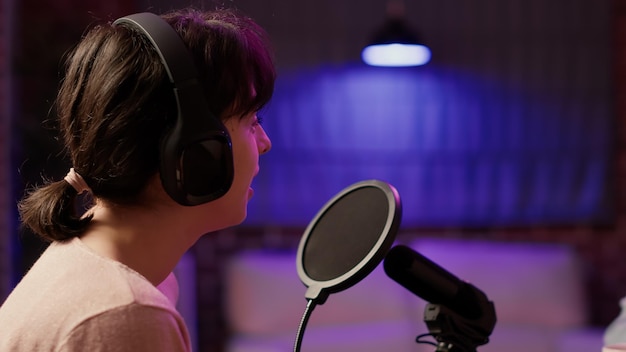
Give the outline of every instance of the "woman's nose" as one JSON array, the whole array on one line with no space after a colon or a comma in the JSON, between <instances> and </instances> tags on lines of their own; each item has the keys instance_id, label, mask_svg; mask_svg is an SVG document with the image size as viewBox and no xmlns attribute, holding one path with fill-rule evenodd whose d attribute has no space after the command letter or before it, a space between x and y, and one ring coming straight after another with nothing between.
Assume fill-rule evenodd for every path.
<instances>
[{"instance_id":1,"label":"woman's nose","mask_svg":"<svg viewBox=\"0 0 626 352\"><path fill-rule=\"evenodd\" d=\"M259 152L261 155L266 153L270 150L272 145L271 141L269 137L266 133L262 126L258 126L260 127L260 133L261 131L258 143L259 148Z\"/></svg>"}]
</instances>

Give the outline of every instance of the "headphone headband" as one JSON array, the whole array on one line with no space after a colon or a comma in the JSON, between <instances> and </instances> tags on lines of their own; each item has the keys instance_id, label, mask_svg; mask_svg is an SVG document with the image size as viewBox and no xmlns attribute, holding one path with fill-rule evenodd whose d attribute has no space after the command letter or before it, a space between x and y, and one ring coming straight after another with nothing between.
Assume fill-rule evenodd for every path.
<instances>
[{"instance_id":1,"label":"headphone headband","mask_svg":"<svg viewBox=\"0 0 626 352\"><path fill-rule=\"evenodd\" d=\"M189 51L183 43L178 34L168 23L155 14L146 12L126 16L113 21L113 25L126 24L141 31L150 41L158 53L165 68L171 83L177 88L184 86L187 81L198 79L198 74L194 63L190 55L182 54Z\"/></svg>"}]
</instances>

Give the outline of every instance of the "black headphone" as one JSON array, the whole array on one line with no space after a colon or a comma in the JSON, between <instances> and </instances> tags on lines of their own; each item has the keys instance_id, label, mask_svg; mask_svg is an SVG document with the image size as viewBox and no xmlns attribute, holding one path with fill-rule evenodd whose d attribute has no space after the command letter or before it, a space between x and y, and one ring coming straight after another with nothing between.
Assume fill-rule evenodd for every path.
<instances>
[{"instance_id":1,"label":"black headphone","mask_svg":"<svg viewBox=\"0 0 626 352\"><path fill-rule=\"evenodd\" d=\"M160 152L160 172L162 185L170 197L181 205L196 205L212 201L224 195L232 184L234 171L231 138L227 130L221 121L211 113L199 81L199 77L192 57L179 35L167 22L155 14L146 12L125 16L114 21L113 25L123 24L139 31L148 38L158 53L172 85L177 107L177 118L172 128L164 134Z\"/></svg>"}]
</instances>

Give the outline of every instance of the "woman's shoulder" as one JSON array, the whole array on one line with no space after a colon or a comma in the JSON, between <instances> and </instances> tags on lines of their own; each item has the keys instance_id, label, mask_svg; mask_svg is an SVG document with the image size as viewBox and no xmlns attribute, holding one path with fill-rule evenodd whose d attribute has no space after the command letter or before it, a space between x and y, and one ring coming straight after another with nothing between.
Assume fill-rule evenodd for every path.
<instances>
[{"instance_id":1,"label":"woman's shoulder","mask_svg":"<svg viewBox=\"0 0 626 352\"><path fill-rule=\"evenodd\" d=\"M119 323L131 322L139 316L152 315L152 316L179 322L180 316L168 298L143 277L122 264L90 252L77 238L73 240L51 244L17 285L0 308L0 326L12 326L12 332L3 329L3 333L19 336L26 336L19 331L42 331L38 336L47 335L46 339L53 343L58 343L66 336L72 335L74 331L83 331L93 326L115 321Z\"/></svg>"},{"instance_id":2,"label":"woman's shoulder","mask_svg":"<svg viewBox=\"0 0 626 352\"><path fill-rule=\"evenodd\" d=\"M123 264L107 258L102 257L88 249L77 237L68 241L52 243L38 259L16 286L3 306L11 305L15 302L35 306L37 310L48 309L55 311L65 310L78 311L85 309L96 311L119 305L125 305L135 302L160 305L169 303L162 293L142 276Z\"/></svg>"},{"instance_id":3,"label":"woman's shoulder","mask_svg":"<svg viewBox=\"0 0 626 352\"><path fill-rule=\"evenodd\" d=\"M95 343L107 343L114 351L137 351L141 350L160 351L191 351L190 339L185 324L179 315L167 309L152 305L146 305L134 302L130 304L110 309L83 321L74 327L65 337L61 343L62 348L67 346L71 351L75 347L83 347Z\"/></svg>"}]
</instances>

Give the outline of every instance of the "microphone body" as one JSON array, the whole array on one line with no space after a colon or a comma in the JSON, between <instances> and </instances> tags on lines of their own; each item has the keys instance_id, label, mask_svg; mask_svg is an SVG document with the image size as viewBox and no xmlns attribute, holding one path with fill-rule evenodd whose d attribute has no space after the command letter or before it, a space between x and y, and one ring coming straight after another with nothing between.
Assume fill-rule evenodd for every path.
<instances>
[{"instance_id":1,"label":"microphone body","mask_svg":"<svg viewBox=\"0 0 626 352\"><path fill-rule=\"evenodd\" d=\"M488 302L486 295L474 286L458 278L421 254L406 246L398 245L389 250L384 261L384 270L388 276L411 292L428 302L445 306L465 318L470 319L477 319L481 317L484 305Z\"/></svg>"}]
</instances>

